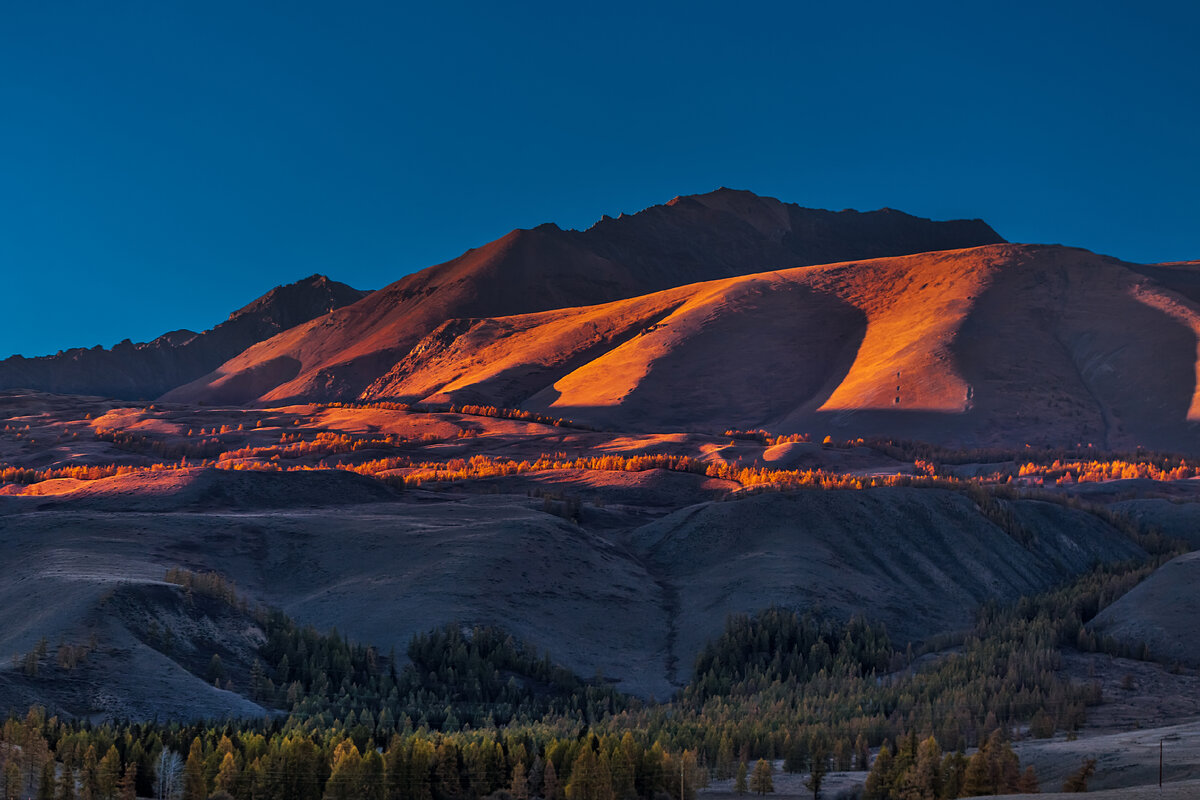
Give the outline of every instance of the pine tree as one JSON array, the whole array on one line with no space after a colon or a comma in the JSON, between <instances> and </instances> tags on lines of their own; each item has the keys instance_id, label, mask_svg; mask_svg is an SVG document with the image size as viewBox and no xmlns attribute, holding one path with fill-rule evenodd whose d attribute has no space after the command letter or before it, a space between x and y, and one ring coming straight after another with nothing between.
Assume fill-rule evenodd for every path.
<instances>
[{"instance_id":1,"label":"pine tree","mask_svg":"<svg viewBox=\"0 0 1200 800\"><path fill-rule=\"evenodd\" d=\"M199 737L195 737L191 744L188 757L183 770L183 800L206 800L208 794L204 768L203 746Z\"/></svg>"},{"instance_id":2,"label":"pine tree","mask_svg":"<svg viewBox=\"0 0 1200 800\"><path fill-rule=\"evenodd\" d=\"M911 783L916 796L924 800L938 800L942 793L942 756L940 748L935 738L931 736L919 744L917 760L911 772Z\"/></svg>"},{"instance_id":3,"label":"pine tree","mask_svg":"<svg viewBox=\"0 0 1200 800\"><path fill-rule=\"evenodd\" d=\"M513 768L510 786L510 793L515 800L528 800L528 792L526 772L525 766L523 762L518 761Z\"/></svg>"},{"instance_id":4,"label":"pine tree","mask_svg":"<svg viewBox=\"0 0 1200 800\"><path fill-rule=\"evenodd\" d=\"M64 764L62 772L60 776L57 796L57 800L75 800L76 794L76 781L74 772L69 764Z\"/></svg>"},{"instance_id":5,"label":"pine tree","mask_svg":"<svg viewBox=\"0 0 1200 800\"><path fill-rule=\"evenodd\" d=\"M735 783L735 793L738 795L745 795L748 789L747 778L747 766L746 761L742 760L738 765Z\"/></svg>"},{"instance_id":6,"label":"pine tree","mask_svg":"<svg viewBox=\"0 0 1200 800\"><path fill-rule=\"evenodd\" d=\"M882 746L870 770L864 785L863 800L884 800L888 796L892 775L893 757L890 748L886 742Z\"/></svg>"},{"instance_id":7,"label":"pine tree","mask_svg":"<svg viewBox=\"0 0 1200 800\"><path fill-rule=\"evenodd\" d=\"M635 765L639 759L635 752L637 748L630 735L628 730L622 740L621 746L614 751L611 761L611 767L613 779L613 792L617 800L635 800L638 796L636 785L637 771Z\"/></svg>"},{"instance_id":8,"label":"pine tree","mask_svg":"<svg viewBox=\"0 0 1200 800\"><path fill-rule=\"evenodd\" d=\"M593 745L596 741L594 737L581 748L571 770L570 780L566 787L566 800L613 800L611 774L607 764L598 756Z\"/></svg>"},{"instance_id":9,"label":"pine tree","mask_svg":"<svg viewBox=\"0 0 1200 800\"><path fill-rule=\"evenodd\" d=\"M100 795L99 780L99 770L98 759L94 744L89 744L84 756L80 777L81 790L80 794L81 800L99 800Z\"/></svg>"},{"instance_id":10,"label":"pine tree","mask_svg":"<svg viewBox=\"0 0 1200 800\"><path fill-rule=\"evenodd\" d=\"M355 800L384 800L384 762L382 756L374 749L370 749L361 761L358 793Z\"/></svg>"},{"instance_id":11,"label":"pine tree","mask_svg":"<svg viewBox=\"0 0 1200 800\"><path fill-rule=\"evenodd\" d=\"M547 759L543 779L543 796L544 800L558 800L558 780L552 759Z\"/></svg>"},{"instance_id":12,"label":"pine tree","mask_svg":"<svg viewBox=\"0 0 1200 800\"><path fill-rule=\"evenodd\" d=\"M948 798L956 798L964 795L962 788L964 784L967 765L967 760L964 754L960 752L954 752L946 755L942 763L942 796Z\"/></svg>"},{"instance_id":13,"label":"pine tree","mask_svg":"<svg viewBox=\"0 0 1200 800\"><path fill-rule=\"evenodd\" d=\"M857 770L864 771L868 770L870 759L870 750L868 742L865 736L859 732L854 744L854 753L855 767Z\"/></svg>"},{"instance_id":14,"label":"pine tree","mask_svg":"<svg viewBox=\"0 0 1200 800\"><path fill-rule=\"evenodd\" d=\"M100 797L104 800L114 800L117 794L121 775L121 761L119 753L115 746L111 746L98 764L98 785Z\"/></svg>"},{"instance_id":15,"label":"pine tree","mask_svg":"<svg viewBox=\"0 0 1200 800\"><path fill-rule=\"evenodd\" d=\"M811 753L810 775L805 781L805 786L813 792L814 800L820 796L820 790L828 770L828 754L823 740L815 740L810 747Z\"/></svg>"},{"instance_id":16,"label":"pine tree","mask_svg":"<svg viewBox=\"0 0 1200 800\"><path fill-rule=\"evenodd\" d=\"M718 747L716 762L716 776L720 779L725 779L733 776L734 768L734 757L732 743L727 733L722 735Z\"/></svg>"},{"instance_id":17,"label":"pine tree","mask_svg":"<svg viewBox=\"0 0 1200 800\"><path fill-rule=\"evenodd\" d=\"M206 673L206 678L208 682L216 685L220 685L221 681L225 679L226 673L221 659L219 655L214 653L210 660Z\"/></svg>"},{"instance_id":18,"label":"pine tree","mask_svg":"<svg viewBox=\"0 0 1200 800\"><path fill-rule=\"evenodd\" d=\"M750 790L758 794L763 795L774 792L773 781L773 775L774 769L772 764L768 761L764 759L759 759L750 780Z\"/></svg>"},{"instance_id":19,"label":"pine tree","mask_svg":"<svg viewBox=\"0 0 1200 800\"><path fill-rule=\"evenodd\" d=\"M991 780L988 767L987 757L983 749L979 749L969 758L964 775L962 790L962 795L968 797L985 795L994 793L994 785Z\"/></svg>"},{"instance_id":20,"label":"pine tree","mask_svg":"<svg viewBox=\"0 0 1200 800\"><path fill-rule=\"evenodd\" d=\"M120 800L137 800L137 792L136 788L138 768L137 763L133 762L126 765L125 771L118 784L118 796Z\"/></svg>"},{"instance_id":21,"label":"pine tree","mask_svg":"<svg viewBox=\"0 0 1200 800\"><path fill-rule=\"evenodd\" d=\"M1033 766L1027 766L1020 779L1017 785L1017 792L1024 794L1040 793L1040 786Z\"/></svg>"},{"instance_id":22,"label":"pine tree","mask_svg":"<svg viewBox=\"0 0 1200 800\"><path fill-rule=\"evenodd\" d=\"M336 747L333 756L331 773L327 782L324 796L325 800L357 800L359 791L361 787L362 757L351 739L347 738Z\"/></svg>"},{"instance_id":23,"label":"pine tree","mask_svg":"<svg viewBox=\"0 0 1200 800\"><path fill-rule=\"evenodd\" d=\"M432 790L436 799L441 800L445 798L457 798L462 792L459 764L458 749L454 744L447 740L443 740L437 747L433 765L433 783Z\"/></svg>"},{"instance_id":24,"label":"pine tree","mask_svg":"<svg viewBox=\"0 0 1200 800\"><path fill-rule=\"evenodd\" d=\"M21 780L20 769L15 759L9 761L4 770L3 780L4 794L5 800L17 800L20 794Z\"/></svg>"},{"instance_id":25,"label":"pine tree","mask_svg":"<svg viewBox=\"0 0 1200 800\"><path fill-rule=\"evenodd\" d=\"M218 791L223 791L231 795L235 794L238 780L238 773L236 760L232 752L226 752L222 760L215 779L215 789Z\"/></svg>"},{"instance_id":26,"label":"pine tree","mask_svg":"<svg viewBox=\"0 0 1200 800\"><path fill-rule=\"evenodd\" d=\"M37 800L55 800L56 790L56 776L55 763L52 759L46 761L42 767L37 798Z\"/></svg>"}]
</instances>

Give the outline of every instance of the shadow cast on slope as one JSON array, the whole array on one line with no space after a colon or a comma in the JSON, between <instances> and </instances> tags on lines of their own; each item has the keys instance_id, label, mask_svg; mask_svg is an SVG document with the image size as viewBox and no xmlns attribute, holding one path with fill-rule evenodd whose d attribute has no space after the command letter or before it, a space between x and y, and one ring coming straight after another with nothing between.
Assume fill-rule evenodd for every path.
<instances>
[{"instance_id":1,"label":"shadow cast on slope","mask_svg":"<svg viewBox=\"0 0 1200 800\"><path fill-rule=\"evenodd\" d=\"M845 376L865 335L867 319L861 310L835 296L796 284L774 284L746 291L724 302L695 325L688 317L667 321L654 334L662 338L662 354L649 360L647 371L617 405L600 407L557 405L547 392L537 398L545 412L603 426L617 426L632 430L683 430L770 427L801 409L819 408ZM678 335L670 328L679 325Z\"/></svg>"}]
</instances>

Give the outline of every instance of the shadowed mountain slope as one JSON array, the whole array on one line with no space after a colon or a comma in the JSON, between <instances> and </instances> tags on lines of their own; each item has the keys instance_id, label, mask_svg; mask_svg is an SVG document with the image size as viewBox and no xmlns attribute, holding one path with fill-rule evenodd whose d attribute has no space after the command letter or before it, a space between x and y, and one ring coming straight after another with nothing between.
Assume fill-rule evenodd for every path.
<instances>
[{"instance_id":1,"label":"shadowed mountain slope","mask_svg":"<svg viewBox=\"0 0 1200 800\"><path fill-rule=\"evenodd\" d=\"M449 319L503 316L609 302L695 282L799 265L967 247L1004 241L981 220L935 222L888 209L871 212L812 210L741 191L722 189L708 194L685 197L618 219L604 218L586 231L564 231L551 224L514 232L457 258L406 277L356 303L256 345L196 381L171 391L164 399L232 403L297 399L322 400L354 398L407 353L418 341Z\"/></svg>"},{"instance_id":2,"label":"shadowed mountain slope","mask_svg":"<svg viewBox=\"0 0 1200 800\"><path fill-rule=\"evenodd\" d=\"M754 611L775 604L801 608L820 607L838 618L861 612L886 623L898 643L970 625L972 609L988 598L1008 599L1045 589L1099 561L1125 560L1142 553L1129 539L1091 514L1045 503L1014 500L1011 512L1031 537L1024 546L994 524L963 494L933 489L804 492L689 505L645 525L592 530L536 509L542 504L521 494L409 494L390 501L289 509L241 501L198 514L170 476L148 475L144 480L164 482L160 492L144 486L136 503L127 503L118 482L62 497L8 497L0 526L11 556L4 566L14 579L0 582L0 664L35 647L39 639L82 643L96 627L114 625L88 662L108 671L159 676L139 696L139 709L173 701L176 692L201 693L194 677L129 642L126 617L103 603L115 590L157 584L171 567L220 572L254 600L281 607L303 624L336 629L356 640L402 652L410 636L447 622L500 625L583 676L603 672L625 690L665 697L688 678L694 658L706 640L719 634L728 612ZM293 496L310 490L312 476L291 472L270 476L273 483L293 483ZM246 476L204 473L185 478L206 477L237 493ZM619 513L588 507L584 525ZM0 677L0 707L12 699Z\"/></svg>"},{"instance_id":3,"label":"shadowed mountain slope","mask_svg":"<svg viewBox=\"0 0 1200 800\"><path fill-rule=\"evenodd\" d=\"M1070 247L1004 245L790 269L696 284L604 305L503 318L452 320L434 331L363 394L368 399L487 404L522 408L609 427L666 430L722 430L728 427L853 435L880 434L967 445L1094 444L1109 449L1143 446L1196 448L1200 405L1195 396L1200 309L1193 301L1122 262Z\"/></svg>"},{"instance_id":4,"label":"shadowed mountain slope","mask_svg":"<svg viewBox=\"0 0 1200 800\"><path fill-rule=\"evenodd\" d=\"M1112 637L1135 650L1145 643L1151 657L1164 663L1179 663L1194 667L1200 665L1200 645L1195 634L1197 617L1200 612L1200 599L1195 590L1200 574L1200 550L1177 557L1160 567L1144 581L1098 614L1088 625L1098 635Z\"/></svg>"},{"instance_id":5,"label":"shadowed mountain slope","mask_svg":"<svg viewBox=\"0 0 1200 800\"><path fill-rule=\"evenodd\" d=\"M672 645L685 674L706 641L719 633L721 621L730 613L754 613L767 601L789 608L816 608L843 620L857 614L885 622L896 643L919 640L935 631L960 630L970 626L974 609L990 598L1008 601L1044 590L1096 563L1138 557L1143 552L1125 536L1092 515L1048 503L1023 500L1007 504L1018 524L1031 534L1024 546L982 516L977 506L963 495L939 490L885 488L868 491L839 490L760 495L735 502L711 503L684 508L632 532L632 544L654 575L670 588L677 613Z\"/></svg>"},{"instance_id":6,"label":"shadowed mountain slope","mask_svg":"<svg viewBox=\"0 0 1200 800\"><path fill-rule=\"evenodd\" d=\"M230 315L228 320L203 333L181 330L167 333L150 342L136 344L126 340L110 348L76 348L50 356L31 358L16 356L0 361L0 388L22 388L66 394L100 395L125 399L151 399L180 384L193 380L255 343L308 320L361 299L366 293L317 274L304 280L276 288Z\"/></svg>"}]
</instances>

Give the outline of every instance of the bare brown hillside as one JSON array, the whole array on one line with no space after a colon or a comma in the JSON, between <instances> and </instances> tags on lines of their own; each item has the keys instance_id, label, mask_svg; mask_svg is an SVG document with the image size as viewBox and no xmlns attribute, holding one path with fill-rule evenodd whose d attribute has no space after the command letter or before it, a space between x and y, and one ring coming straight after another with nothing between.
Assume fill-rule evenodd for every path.
<instances>
[{"instance_id":1,"label":"bare brown hillside","mask_svg":"<svg viewBox=\"0 0 1200 800\"><path fill-rule=\"evenodd\" d=\"M450 261L410 275L348 307L316 319L247 350L201 378L167 393L165 400L228 402L352 399L399 360L422 338L450 319L503 316L602 303L705 280L793 266L972 246L1004 241L981 220L935 222L888 209L864 213L807 209L748 192L723 189L711 193L680 198L619 219L605 218L585 231L562 230L551 224L514 232Z\"/></svg>"},{"instance_id":2,"label":"bare brown hillside","mask_svg":"<svg viewBox=\"0 0 1200 800\"><path fill-rule=\"evenodd\" d=\"M1099 448L1196 448L1200 405L1196 398L1198 307L1191 299L1124 263L1070 247L1006 245L779 270L685 286L625 301L511 317L453 320L437 328L366 391L363 397L514 406L616 428L718 430L730 427L841 435L879 434L970 445L1094 444Z\"/></svg>"}]
</instances>

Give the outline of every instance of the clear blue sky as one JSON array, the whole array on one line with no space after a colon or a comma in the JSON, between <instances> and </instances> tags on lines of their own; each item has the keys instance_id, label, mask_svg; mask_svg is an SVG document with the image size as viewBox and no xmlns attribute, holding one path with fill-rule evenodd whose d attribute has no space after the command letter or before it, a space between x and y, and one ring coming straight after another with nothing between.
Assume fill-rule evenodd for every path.
<instances>
[{"instance_id":1,"label":"clear blue sky","mask_svg":"<svg viewBox=\"0 0 1200 800\"><path fill-rule=\"evenodd\" d=\"M888 206L935 218L983 217L1009 240L1069 243L1138 262L1200 258L1200 14L1195 3L896 3L516 3L90 2L7 2L0 11L0 263L3 279L0 356L149 338L178 327L204 329L272 286L319 272L359 287L375 288L517 228L552 220L568 228L725 184L813 207L869 209Z\"/></svg>"}]
</instances>

